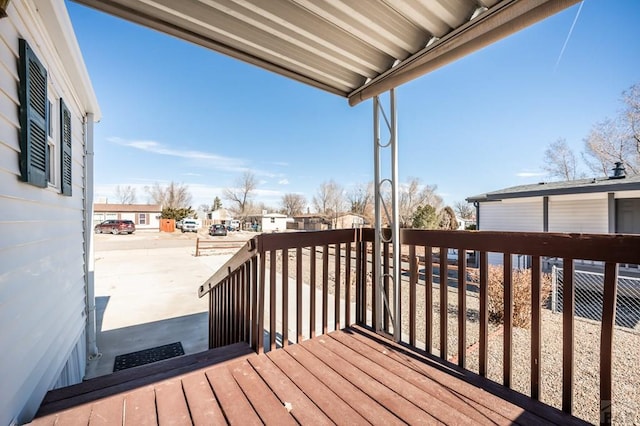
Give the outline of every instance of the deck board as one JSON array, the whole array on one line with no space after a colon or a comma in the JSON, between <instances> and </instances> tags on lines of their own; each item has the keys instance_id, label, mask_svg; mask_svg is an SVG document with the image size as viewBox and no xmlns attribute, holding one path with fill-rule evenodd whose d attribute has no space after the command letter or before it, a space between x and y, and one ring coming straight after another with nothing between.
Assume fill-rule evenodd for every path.
<instances>
[{"instance_id":1,"label":"deck board","mask_svg":"<svg viewBox=\"0 0 640 426\"><path fill-rule=\"evenodd\" d=\"M156 404L154 387L150 385L138 388L126 394L125 399L124 419L123 426L152 426L158 424L156 413Z\"/></svg>"},{"instance_id":2,"label":"deck board","mask_svg":"<svg viewBox=\"0 0 640 426\"><path fill-rule=\"evenodd\" d=\"M204 372L196 372L187 375L182 378L182 382L185 395L192 419L194 425L202 425L221 424L225 423L225 418L212 390L211 386Z\"/></svg>"},{"instance_id":3,"label":"deck board","mask_svg":"<svg viewBox=\"0 0 640 426\"><path fill-rule=\"evenodd\" d=\"M244 425L261 424L406 424L582 424L586 423L438 358L390 341L362 327L350 327L260 355L249 353L240 347L215 350L196 359L162 364L173 371L165 371L158 365L147 368L151 377L146 377L141 369L133 372L131 381L127 381L122 374L85 384L61 390L47 396L33 425L63 424L68 425L146 425L169 424L181 425L232 424Z\"/></svg>"},{"instance_id":4,"label":"deck board","mask_svg":"<svg viewBox=\"0 0 640 426\"><path fill-rule=\"evenodd\" d=\"M512 424L498 415L491 417L480 415L474 410L460 410L460 397L449 398L450 394L446 392L429 392L438 384L411 373L409 369L403 370L398 375L398 370L403 366L399 364L393 365L394 361L379 353L380 357L376 362L375 352L371 357L365 356L347 345L340 342L342 334L336 334L336 339L328 336L323 339L319 339L319 342L332 352L356 366L365 373L389 388L407 400L419 407L431 416L447 424L464 424L471 425L484 423L490 418L498 424ZM425 386L415 386L413 378L424 381Z\"/></svg>"},{"instance_id":5,"label":"deck board","mask_svg":"<svg viewBox=\"0 0 640 426\"><path fill-rule=\"evenodd\" d=\"M291 414L300 424L313 424L319 426L332 425L334 424L320 408L285 375L278 368L268 357L256 357L249 360L249 362L271 389L282 403L286 403L290 404Z\"/></svg>"},{"instance_id":6,"label":"deck board","mask_svg":"<svg viewBox=\"0 0 640 426\"><path fill-rule=\"evenodd\" d=\"M288 425L293 426L297 424L295 420L287 410L284 405L269 388L258 374L247 361L243 361L234 364L231 370L233 376L238 384L241 388L263 422L267 424Z\"/></svg>"},{"instance_id":7,"label":"deck board","mask_svg":"<svg viewBox=\"0 0 640 426\"><path fill-rule=\"evenodd\" d=\"M333 421L337 423L343 422L350 424L370 424L366 420L332 390L312 374L304 368L290 355L285 351L276 351L268 354L269 359L275 363L282 371L288 377Z\"/></svg>"},{"instance_id":8,"label":"deck board","mask_svg":"<svg viewBox=\"0 0 640 426\"><path fill-rule=\"evenodd\" d=\"M234 425L261 425L263 424L229 370L225 368L214 368L205 373L214 391L216 397L219 402L228 423Z\"/></svg>"},{"instance_id":9,"label":"deck board","mask_svg":"<svg viewBox=\"0 0 640 426\"><path fill-rule=\"evenodd\" d=\"M357 388L405 422L409 423L430 424L436 424L437 420L426 411L423 410L392 388L388 387L384 384L369 375L364 371L354 366L353 358L344 359L328 350L323 344L323 337L305 342L302 346L327 365L332 367L335 371ZM469 419L466 419L466 423L469 423Z\"/></svg>"}]
</instances>

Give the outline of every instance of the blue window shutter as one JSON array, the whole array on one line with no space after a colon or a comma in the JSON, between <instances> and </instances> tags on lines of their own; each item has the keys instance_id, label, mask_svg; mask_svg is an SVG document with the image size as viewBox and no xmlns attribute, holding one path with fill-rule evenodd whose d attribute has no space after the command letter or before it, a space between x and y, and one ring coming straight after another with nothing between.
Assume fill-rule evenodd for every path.
<instances>
[{"instance_id":1,"label":"blue window shutter","mask_svg":"<svg viewBox=\"0 0 640 426\"><path fill-rule=\"evenodd\" d=\"M47 138L47 109L47 72L26 41L21 38L19 43L20 53L20 63L19 72L20 82L19 89L20 111L20 146L21 150L20 159L20 167L22 180L38 187L46 187L49 168L49 156Z\"/></svg>"},{"instance_id":2,"label":"blue window shutter","mask_svg":"<svg viewBox=\"0 0 640 426\"><path fill-rule=\"evenodd\" d=\"M61 135L60 139L61 143L61 190L63 195L72 196L72 144L71 121L71 114L61 97L60 102L60 123Z\"/></svg>"}]
</instances>

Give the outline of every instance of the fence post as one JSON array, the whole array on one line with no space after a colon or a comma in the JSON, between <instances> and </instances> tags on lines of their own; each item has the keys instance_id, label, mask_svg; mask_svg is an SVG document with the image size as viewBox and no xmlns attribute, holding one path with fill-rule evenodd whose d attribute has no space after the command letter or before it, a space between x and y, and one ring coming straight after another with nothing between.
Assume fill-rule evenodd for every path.
<instances>
[{"instance_id":1,"label":"fence post","mask_svg":"<svg viewBox=\"0 0 640 426\"><path fill-rule=\"evenodd\" d=\"M198 257L199 255L199 238L197 238L196 244L196 248L195 257Z\"/></svg>"}]
</instances>

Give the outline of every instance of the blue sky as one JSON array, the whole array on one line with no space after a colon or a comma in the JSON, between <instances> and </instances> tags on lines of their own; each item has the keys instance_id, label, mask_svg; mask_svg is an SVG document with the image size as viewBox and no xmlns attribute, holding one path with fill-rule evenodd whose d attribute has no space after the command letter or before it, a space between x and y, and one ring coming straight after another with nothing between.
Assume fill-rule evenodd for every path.
<instances>
[{"instance_id":1,"label":"blue sky","mask_svg":"<svg viewBox=\"0 0 640 426\"><path fill-rule=\"evenodd\" d=\"M174 181L188 185L193 197L193 207L210 204L248 168L260 179L256 199L277 208L283 193L304 193L309 203L321 183L332 179L349 189L373 179L372 101L350 108L346 100L194 45L70 2L66 3L104 117L95 127L95 197L116 202L113 191L116 185L137 187L138 202L148 202L143 186ZM580 4L495 44L397 89L400 180L418 176L423 183L438 185L438 192L449 204L480 193L548 179L540 169L545 148L559 138L565 138L571 147L580 152L590 128L597 122L616 115L621 108L620 93L640 80L640 0L586 0L561 58L560 54Z\"/></svg>"}]
</instances>

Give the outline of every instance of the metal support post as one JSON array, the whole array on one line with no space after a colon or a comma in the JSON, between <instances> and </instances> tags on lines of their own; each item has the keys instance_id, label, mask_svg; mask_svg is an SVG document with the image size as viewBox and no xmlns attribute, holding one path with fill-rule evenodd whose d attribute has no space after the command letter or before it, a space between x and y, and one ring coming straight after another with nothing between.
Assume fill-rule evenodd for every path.
<instances>
[{"instance_id":1,"label":"metal support post","mask_svg":"<svg viewBox=\"0 0 640 426\"><path fill-rule=\"evenodd\" d=\"M373 259L373 267L377 278L373 290L377 293L375 309L377 321L374 325L376 332L392 335L395 341L401 341L401 301L399 223L398 194L398 169L397 124L395 90L391 89L389 93L388 118L379 96L375 96L373 100L374 110L374 150L375 174L374 178L375 202L375 237ZM386 274L382 262L382 244L390 244L392 250L391 259L385 259L392 262ZM381 142L381 117L384 123L389 138L386 142ZM391 285L389 289L393 295L393 299L390 304L390 294L386 293L384 284L385 280L389 280ZM385 318L389 319L388 323L390 327L385 329ZM387 162L384 171L382 165L383 161ZM391 200L391 206L387 205Z\"/></svg>"}]
</instances>

